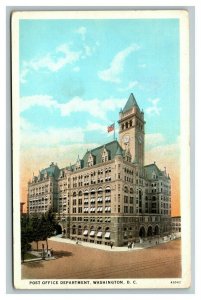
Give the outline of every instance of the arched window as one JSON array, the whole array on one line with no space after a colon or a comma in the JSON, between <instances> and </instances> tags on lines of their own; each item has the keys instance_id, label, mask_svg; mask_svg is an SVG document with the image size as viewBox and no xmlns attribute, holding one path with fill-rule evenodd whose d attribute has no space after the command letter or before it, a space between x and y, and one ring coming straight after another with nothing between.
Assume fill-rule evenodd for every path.
<instances>
[{"instance_id":1,"label":"arched window","mask_svg":"<svg viewBox=\"0 0 201 300\"><path fill-rule=\"evenodd\" d=\"M124 192L127 193L128 193L128 187L126 185L124 188Z\"/></svg>"},{"instance_id":2,"label":"arched window","mask_svg":"<svg viewBox=\"0 0 201 300\"><path fill-rule=\"evenodd\" d=\"M105 190L106 193L110 193L111 191L111 189L108 185Z\"/></svg>"},{"instance_id":3,"label":"arched window","mask_svg":"<svg viewBox=\"0 0 201 300\"><path fill-rule=\"evenodd\" d=\"M102 187L99 187L98 190L98 194L102 194L103 190Z\"/></svg>"}]
</instances>

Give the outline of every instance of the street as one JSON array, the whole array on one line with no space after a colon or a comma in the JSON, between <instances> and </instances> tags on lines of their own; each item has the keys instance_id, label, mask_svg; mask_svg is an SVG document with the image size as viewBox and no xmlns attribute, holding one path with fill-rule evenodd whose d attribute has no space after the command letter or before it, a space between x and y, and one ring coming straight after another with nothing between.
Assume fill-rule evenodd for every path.
<instances>
[{"instance_id":1,"label":"street","mask_svg":"<svg viewBox=\"0 0 201 300\"><path fill-rule=\"evenodd\" d=\"M181 275L181 240L176 240L172 241L141 250L129 251L107 251L94 248L85 247L81 245L63 243L49 240L49 248L53 249L55 259L47 261L29 262L22 264L22 279L94 279L117 278L179 278ZM42 248L42 243L39 243L39 248Z\"/></svg>"}]
</instances>

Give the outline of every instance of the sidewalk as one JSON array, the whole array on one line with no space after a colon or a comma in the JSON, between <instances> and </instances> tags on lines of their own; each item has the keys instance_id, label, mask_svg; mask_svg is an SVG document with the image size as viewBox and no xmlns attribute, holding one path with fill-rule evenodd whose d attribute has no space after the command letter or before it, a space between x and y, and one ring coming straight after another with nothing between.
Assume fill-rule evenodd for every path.
<instances>
[{"instance_id":1,"label":"sidewalk","mask_svg":"<svg viewBox=\"0 0 201 300\"><path fill-rule=\"evenodd\" d=\"M158 243L158 239L152 239L151 243L148 242L150 241L145 241L142 243L135 243L135 247L130 249L129 250L127 246L117 247L113 246L112 248L112 250L110 246L106 245L92 243L80 241L76 242L76 240L66 239L68 238L62 238L57 236L55 237L55 236L48 239L53 241L63 243L72 244L78 246L88 247L106 251L121 252L125 251L129 252L130 251L141 250L152 247L157 246L161 244L166 243L171 241L170 239L166 240L162 240L164 239L160 238L159 244L156 244L156 240Z\"/></svg>"},{"instance_id":2,"label":"sidewalk","mask_svg":"<svg viewBox=\"0 0 201 300\"><path fill-rule=\"evenodd\" d=\"M45 261L57 259L53 256L49 256L51 257L46 256L44 259L42 257L42 252L34 251L29 251L30 253L36 256L36 258L25 259L24 261L25 263L28 262L35 262L43 260L44 262L45 259Z\"/></svg>"}]
</instances>

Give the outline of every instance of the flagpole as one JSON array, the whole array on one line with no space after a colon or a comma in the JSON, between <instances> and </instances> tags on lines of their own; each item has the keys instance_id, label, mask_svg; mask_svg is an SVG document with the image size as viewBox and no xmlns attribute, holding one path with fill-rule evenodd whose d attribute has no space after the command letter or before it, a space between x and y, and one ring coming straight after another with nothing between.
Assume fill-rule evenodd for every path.
<instances>
[{"instance_id":1,"label":"flagpole","mask_svg":"<svg viewBox=\"0 0 201 300\"><path fill-rule=\"evenodd\" d=\"M115 139L115 121L114 123L114 141Z\"/></svg>"}]
</instances>

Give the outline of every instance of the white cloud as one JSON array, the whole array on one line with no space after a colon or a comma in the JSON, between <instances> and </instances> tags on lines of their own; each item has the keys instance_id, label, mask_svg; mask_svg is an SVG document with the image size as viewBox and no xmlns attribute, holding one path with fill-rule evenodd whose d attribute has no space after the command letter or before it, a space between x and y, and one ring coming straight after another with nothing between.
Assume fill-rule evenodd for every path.
<instances>
[{"instance_id":1,"label":"white cloud","mask_svg":"<svg viewBox=\"0 0 201 300\"><path fill-rule=\"evenodd\" d=\"M42 56L35 58L34 58L29 61L23 61L22 69L20 75L20 82L23 84L27 82L26 79L27 75L31 70L36 71L40 70L41 69L46 69L52 72L56 72L63 68L65 66L69 64L72 64L76 62L80 59L81 55L81 51L75 51L70 49L70 45L66 44L61 44L53 51Z\"/></svg>"},{"instance_id":2,"label":"white cloud","mask_svg":"<svg viewBox=\"0 0 201 300\"><path fill-rule=\"evenodd\" d=\"M29 68L25 65L27 64L24 64L21 72L20 73L20 83L23 84L27 82L26 78L28 73L29 73Z\"/></svg>"},{"instance_id":3,"label":"white cloud","mask_svg":"<svg viewBox=\"0 0 201 300\"><path fill-rule=\"evenodd\" d=\"M35 96L31 96L21 97L20 102L20 108L21 112L25 111L34 106L38 106L50 108L58 108L59 106L59 105L56 100L54 100L51 96L45 95L33 95Z\"/></svg>"},{"instance_id":4,"label":"white cloud","mask_svg":"<svg viewBox=\"0 0 201 300\"><path fill-rule=\"evenodd\" d=\"M159 105L158 104L160 100L159 98L154 98L156 99L148 99L148 100L152 105L146 108L145 110L147 114L152 115L160 115L160 112L162 108L157 106Z\"/></svg>"},{"instance_id":5,"label":"white cloud","mask_svg":"<svg viewBox=\"0 0 201 300\"><path fill-rule=\"evenodd\" d=\"M135 44L132 45L117 53L110 64L110 66L109 68L98 72L98 74L99 78L105 81L114 82L112 83L117 83L121 82L121 81L119 77L121 73L122 73L124 69L124 65L125 61L129 54L139 49L139 46Z\"/></svg>"},{"instance_id":6,"label":"white cloud","mask_svg":"<svg viewBox=\"0 0 201 300\"><path fill-rule=\"evenodd\" d=\"M179 168L180 160L180 139L179 136L175 142L170 144L164 143L162 142L161 144L159 143L153 147L152 147L145 152L146 153L145 158L145 163L148 164L153 163L155 160L159 167L163 169L166 165L168 173L171 170L172 173L178 172Z\"/></svg>"},{"instance_id":7,"label":"white cloud","mask_svg":"<svg viewBox=\"0 0 201 300\"><path fill-rule=\"evenodd\" d=\"M79 60L81 53L80 51L72 51L69 46L70 45L65 44L59 45L56 49L55 53L49 53L39 58L34 59L29 62L28 64L30 69L32 69L36 71L43 68L51 71L56 72L68 64L71 64Z\"/></svg>"},{"instance_id":8,"label":"white cloud","mask_svg":"<svg viewBox=\"0 0 201 300\"><path fill-rule=\"evenodd\" d=\"M88 113L94 117L99 118L97 119L107 120L107 114L109 111L113 111L118 108L120 109L125 103L125 99L112 98L104 99L96 99L98 98L88 100L88 99L85 100L79 97L75 97L65 103L60 103L58 102L50 96L46 95L35 95L33 96L21 97L20 104L21 112L25 111L34 106L45 107L51 109L58 109L62 116L67 116L71 114L71 113L80 112Z\"/></svg>"},{"instance_id":9,"label":"white cloud","mask_svg":"<svg viewBox=\"0 0 201 300\"><path fill-rule=\"evenodd\" d=\"M38 129L33 127L33 128L29 126L23 130L22 129L21 140L22 147L26 148L27 147L43 147L47 148L52 147L74 143L80 142L80 143L84 142L84 133L82 128L51 128L42 131Z\"/></svg>"},{"instance_id":10,"label":"white cloud","mask_svg":"<svg viewBox=\"0 0 201 300\"><path fill-rule=\"evenodd\" d=\"M86 35L87 31L86 27L82 26L80 27L76 30L76 34L77 32L81 37L84 42Z\"/></svg>"},{"instance_id":11,"label":"white cloud","mask_svg":"<svg viewBox=\"0 0 201 300\"><path fill-rule=\"evenodd\" d=\"M104 133L108 132L107 131L107 126L105 125L99 124L101 123L96 123L88 122L86 128L83 130L88 131L96 131Z\"/></svg>"},{"instance_id":12,"label":"white cloud","mask_svg":"<svg viewBox=\"0 0 201 300\"><path fill-rule=\"evenodd\" d=\"M129 82L127 86L123 88L118 88L118 91L123 92L128 91L132 89L138 85L140 83L137 81L133 81Z\"/></svg>"},{"instance_id":13,"label":"white cloud","mask_svg":"<svg viewBox=\"0 0 201 300\"><path fill-rule=\"evenodd\" d=\"M145 146L147 150L162 144L165 142L165 136L160 133L152 133L148 134L148 132L145 136Z\"/></svg>"},{"instance_id":14,"label":"white cloud","mask_svg":"<svg viewBox=\"0 0 201 300\"><path fill-rule=\"evenodd\" d=\"M72 99L64 104L59 104L62 116L67 116L69 115L73 112L83 112L88 113L94 117L95 117L99 119L106 119L107 112L115 110L117 108L121 108L124 104L125 103L125 99L120 99L112 98L100 100L100 99L83 100L83 99L79 97L75 97Z\"/></svg>"}]
</instances>

